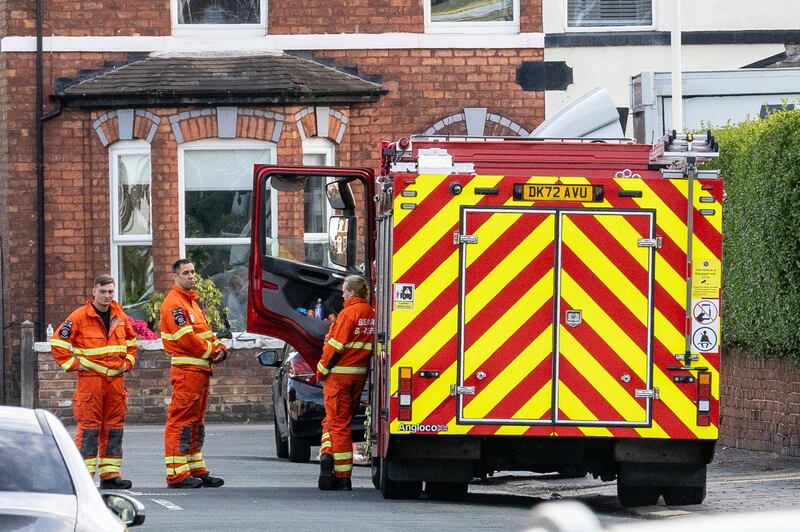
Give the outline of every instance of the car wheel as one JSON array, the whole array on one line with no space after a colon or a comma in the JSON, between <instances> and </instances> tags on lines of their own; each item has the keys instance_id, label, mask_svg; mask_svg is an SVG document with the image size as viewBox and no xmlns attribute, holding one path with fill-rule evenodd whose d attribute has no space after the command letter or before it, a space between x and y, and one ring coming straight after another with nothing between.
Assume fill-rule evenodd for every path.
<instances>
[{"instance_id":1,"label":"car wheel","mask_svg":"<svg viewBox=\"0 0 800 532\"><path fill-rule=\"evenodd\" d=\"M456 501L463 500L466 496L468 492L468 483L464 482L447 482L427 481L425 487L426 493L431 500L452 501Z\"/></svg>"},{"instance_id":2,"label":"car wheel","mask_svg":"<svg viewBox=\"0 0 800 532\"><path fill-rule=\"evenodd\" d=\"M282 437L276 415L274 419L274 430L275 438L276 456L279 458L284 458L284 459L288 457L288 444L287 440Z\"/></svg>"},{"instance_id":3,"label":"car wheel","mask_svg":"<svg viewBox=\"0 0 800 532\"><path fill-rule=\"evenodd\" d=\"M311 447L310 443L305 440L294 435L291 426L291 422L287 420L287 438L288 458L290 462L299 463L307 463L310 461Z\"/></svg>"},{"instance_id":4,"label":"car wheel","mask_svg":"<svg viewBox=\"0 0 800 532\"><path fill-rule=\"evenodd\" d=\"M688 487L671 487L663 489L663 494L666 505L671 506L694 505L702 503L706 495L706 486L692 486Z\"/></svg>"},{"instance_id":5,"label":"car wheel","mask_svg":"<svg viewBox=\"0 0 800 532\"><path fill-rule=\"evenodd\" d=\"M398 481L390 479L388 475L388 469L385 458L379 461L380 477L380 490L384 499L418 499L422 491L422 481Z\"/></svg>"},{"instance_id":6,"label":"car wheel","mask_svg":"<svg viewBox=\"0 0 800 532\"><path fill-rule=\"evenodd\" d=\"M375 489L380 490L380 457L371 457L371 476L373 485Z\"/></svg>"}]
</instances>

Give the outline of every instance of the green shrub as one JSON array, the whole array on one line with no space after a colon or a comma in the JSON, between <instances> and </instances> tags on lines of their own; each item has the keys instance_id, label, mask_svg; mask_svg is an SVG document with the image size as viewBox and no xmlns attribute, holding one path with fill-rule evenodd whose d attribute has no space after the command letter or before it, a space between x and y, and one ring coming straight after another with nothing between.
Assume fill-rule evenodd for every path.
<instances>
[{"instance_id":1,"label":"green shrub","mask_svg":"<svg viewBox=\"0 0 800 532\"><path fill-rule=\"evenodd\" d=\"M726 199L723 211L723 296L722 333L726 345L738 345L759 356L771 355L792 358L796 363L800 361L800 111L786 111L771 114L764 120L747 121L737 125L725 127L715 133L721 149L718 164L725 182Z\"/></svg>"},{"instance_id":2,"label":"green shrub","mask_svg":"<svg viewBox=\"0 0 800 532\"><path fill-rule=\"evenodd\" d=\"M194 290L198 293L201 301L205 306L206 317L208 322L212 329L216 331L224 328L223 320L221 310L222 293L216 286L211 278L204 278L197 273L195 277L196 282ZM153 325L153 330L157 330L160 322L160 311L165 295L159 292L154 292L145 304L143 308L146 320Z\"/></svg>"}]
</instances>

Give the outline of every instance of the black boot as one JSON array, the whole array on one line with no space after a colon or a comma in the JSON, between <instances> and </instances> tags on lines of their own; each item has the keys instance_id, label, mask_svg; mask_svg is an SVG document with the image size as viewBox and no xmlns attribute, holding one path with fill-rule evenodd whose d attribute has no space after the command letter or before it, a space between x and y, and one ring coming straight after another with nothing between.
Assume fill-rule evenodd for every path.
<instances>
[{"instance_id":1,"label":"black boot","mask_svg":"<svg viewBox=\"0 0 800 532\"><path fill-rule=\"evenodd\" d=\"M320 474L318 484L319 489L327 491L334 489L334 482L335 478L333 474L333 456L330 454L322 454L320 458Z\"/></svg>"},{"instance_id":2,"label":"black boot","mask_svg":"<svg viewBox=\"0 0 800 532\"><path fill-rule=\"evenodd\" d=\"M181 489L203 488L203 480L191 476L180 482L173 484L168 484L168 488Z\"/></svg>"},{"instance_id":3,"label":"black boot","mask_svg":"<svg viewBox=\"0 0 800 532\"><path fill-rule=\"evenodd\" d=\"M207 474L198 477L202 482L204 487L211 487L215 488L224 485L224 480L220 477L216 477L209 475L211 474Z\"/></svg>"},{"instance_id":4,"label":"black boot","mask_svg":"<svg viewBox=\"0 0 800 532\"><path fill-rule=\"evenodd\" d=\"M129 480L123 479L120 477L115 477L105 480L101 480L100 485L100 489L115 489L126 490L132 488L132 482Z\"/></svg>"}]
</instances>

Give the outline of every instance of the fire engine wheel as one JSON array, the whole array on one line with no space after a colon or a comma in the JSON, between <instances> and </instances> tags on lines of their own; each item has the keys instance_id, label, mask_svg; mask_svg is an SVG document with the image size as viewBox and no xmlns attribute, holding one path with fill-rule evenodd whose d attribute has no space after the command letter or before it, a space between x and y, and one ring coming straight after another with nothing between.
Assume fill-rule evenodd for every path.
<instances>
[{"instance_id":1,"label":"fire engine wheel","mask_svg":"<svg viewBox=\"0 0 800 532\"><path fill-rule=\"evenodd\" d=\"M468 483L464 482L445 482L427 481L425 485L425 491L429 499L433 500L450 501L456 501L463 500L466 496L468 492Z\"/></svg>"},{"instance_id":2,"label":"fire engine wheel","mask_svg":"<svg viewBox=\"0 0 800 532\"><path fill-rule=\"evenodd\" d=\"M635 486L622 484L618 480L617 488L618 498L621 505L625 507L652 506L656 504L660 496L660 492L659 488L647 486Z\"/></svg>"},{"instance_id":3,"label":"fire engine wheel","mask_svg":"<svg viewBox=\"0 0 800 532\"><path fill-rule=\"evenodd\" d=\"M276 456L279 458L288 458L288 443L286 440L282 439L278 424L277 419L274 419L274 429L276 452Z\"/></svg>"},{"instance_id":4,"label":"fire engine wheel","mask_svg":"<svg viewBox=\"0 0 800 532\"><path fill-rule=\"evenodd\" d=\"M671 506L693 505L702 503L706 496L706 486L693 486L689 487L674 487L664 488L662 491L666 505Z\"/></svg>"},{"instance_id":5,"label":"fire engine wheel","mask_svg":"<svg viewBox=\"0 0 800 532\"><path fill-rule=\"evenodd\" d=\"M385 460L379 460L380 479L379 488L384 499L418 499L422 491L422 481L397 481L389 478Z\"/></svg>"}]
</instances>

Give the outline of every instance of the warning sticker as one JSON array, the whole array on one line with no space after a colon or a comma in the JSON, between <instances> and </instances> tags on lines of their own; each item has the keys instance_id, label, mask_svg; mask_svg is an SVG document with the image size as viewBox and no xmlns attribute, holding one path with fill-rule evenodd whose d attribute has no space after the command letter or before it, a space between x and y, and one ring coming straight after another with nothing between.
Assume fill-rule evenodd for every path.
<instances>
[{"instance_id":1,"label":"warning sticker","mask_svg":"<svg viewBox=\"0 0 800 532\"><path fill-rule=\"evenodd\" d=\"M691 312L692 320L692 343L693 351L701 353L719 353L719 299L693 299Z\"/></svg>"},{"instance_id":2,"label":"warning sticker","mask_svg":"<svg viewBox=\"0 0 800 532\"><path fill-rule=\"evenodd\" d=\"M721 285L721 267L720 262L716 259L701 259L692 263L692 298L718 298Z\"/></svg>"},{"instance_id":3,"label":"warning sticker","mask_svg":"<svg viewBox=\"0 0 800 532\"><path fill-rule=\"evenodd\" d=\"M718 344L716 332L710 328L706 327L701 327L693 332L692 341L694 348L699 352L703 352L705 353L718 351Z\"/></svg>"},{"instance_id":4,"label":"warning sticker","mask_svg":"<svg viewBox=\"0 0 800 532\"><path fill-rule=\"evenodd\" d=\"M413 310L415 285L414 284L400 283L394 284L393 310Z\"/></svg>"}]
</instances>

